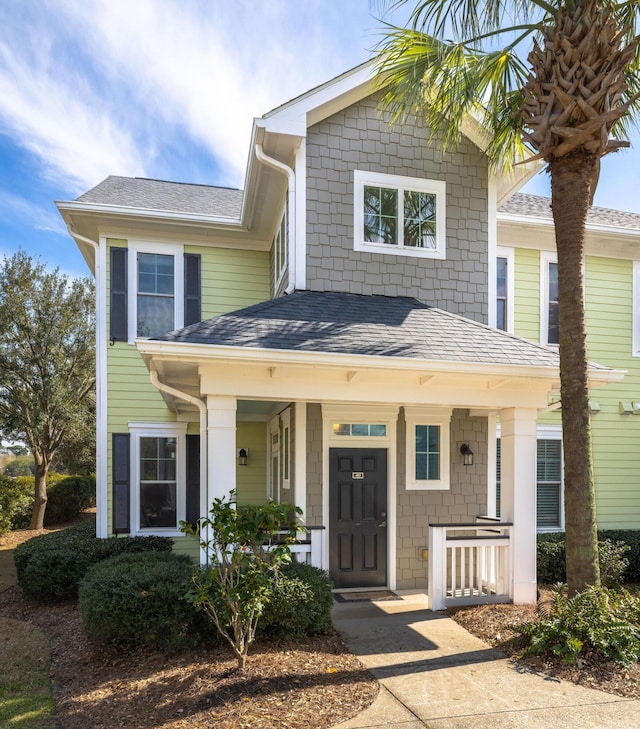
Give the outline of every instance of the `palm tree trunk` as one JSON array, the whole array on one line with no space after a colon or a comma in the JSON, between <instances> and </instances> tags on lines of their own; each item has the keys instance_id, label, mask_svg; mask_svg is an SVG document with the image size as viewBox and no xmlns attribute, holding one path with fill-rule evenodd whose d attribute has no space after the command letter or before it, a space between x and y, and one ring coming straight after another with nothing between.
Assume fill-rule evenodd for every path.
<instances>
[{"instance_id":1,"label":"palm tree trunk","mask_svg":"<svg viewBox=\"0 0 640 729\"><path fill-rule=\"evenodd\" d=\"M592 461L584 304L583 261L586 220L598 164L598 156L581 151L552 161L549 166L551 177L552 204L558 258L559 344L563 434L566 560L569 595L583 590L589 585L600 585L598 556L594 483Z\"/></svg>"}]
</instances>

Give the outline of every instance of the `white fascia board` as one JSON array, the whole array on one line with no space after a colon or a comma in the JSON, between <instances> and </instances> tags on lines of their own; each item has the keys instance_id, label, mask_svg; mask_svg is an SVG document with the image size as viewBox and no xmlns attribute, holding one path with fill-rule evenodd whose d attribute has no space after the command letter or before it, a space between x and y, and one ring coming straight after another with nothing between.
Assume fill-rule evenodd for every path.
<instances>
[{"instance_id":1,"label":"white fascia board","mask_svg":"<svg viewBox=\"0 0 640 729\"><path fill-rule=\"evenodd\" d=\"M113 205L106 205L95 203L55 201L56 206L61 213L66 212L99 213L99 214L140 218L147 218L152 220L165 221L169 220L181 222L196 223L244 229L240 218L217 216L210 216L169 211L162 211L150 209L135 208Z\"/></svg>"},{"instance_id":2,"label":"white fascia board","mask_svg":"<svg viewBox=\"0 0 640 729\"><path fill-rule=\"evenodd\" d=\"M134 342L145 359L153 358L188 361L199 364L207 364L215 360L226 361L230 360L241 361L249 364L346 367L355 370L390 370L471 374L494 376L498 375L514 377L536 377L557 380L559 371L554 367L504 365L421 360L411 360L403 358L316 352L302 352L294 350L272 350L257 348L221 346L202 344L192 344L181 342L162 342L143 339L139 339ZM613 370L597 371L599 379L607 380L619 371Z\"/></svg>"},{"instance_id":3,"label":"white fascia board","mask_svg":"<svg viewBox=\"0 0 640 729\"><path fill-rule=\"evenodd\" d=\"M497 218L499 222L510 223L515 225L531 227L537 227L544 229L554 228L554 223L553 219L498 212ZM587 222L586 231L604 235L634 238L640 238L640 229L628 228L613 226L599 225Z\"/></svg>"}]
</instances>

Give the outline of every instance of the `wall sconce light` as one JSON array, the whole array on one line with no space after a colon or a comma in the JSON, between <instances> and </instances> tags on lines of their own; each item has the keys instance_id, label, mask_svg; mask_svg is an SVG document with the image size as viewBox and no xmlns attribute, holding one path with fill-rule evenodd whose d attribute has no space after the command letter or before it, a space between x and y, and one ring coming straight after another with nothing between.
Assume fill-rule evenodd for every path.
<instances>
[{"instance_id":1,"label":"wall sconce light","mask_svg":"<svg viewBox=\"0 0 640 729\"><path fill-rule=\"evenodd\" d=\"M238 466L246 466L248 463L248 456L249 452L247 448L240 448L238 451Z\"/></svg>"},{"instance_id":2,"label":"wall sconce light","mask_svg":"<svg viewBox=\"0 0 640 729\"><path fill-rule=\"evenodd\" d=\"M473 465L473 457L474 455L468 444L465 443L460 446L460 452L463 457L463 463L465 466L469 466Z\"/></svg>"}]
</instances>

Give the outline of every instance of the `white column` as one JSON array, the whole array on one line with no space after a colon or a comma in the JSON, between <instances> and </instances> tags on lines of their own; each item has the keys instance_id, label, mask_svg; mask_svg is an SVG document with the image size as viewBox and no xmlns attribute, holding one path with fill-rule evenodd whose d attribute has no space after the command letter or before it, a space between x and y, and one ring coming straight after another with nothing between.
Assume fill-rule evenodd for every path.
<instances>
[{"instance_id":1,"label":"white column","mask_svg":"<svg viewBox=\"0 0 640 729\"><path fill-rule=\"evenodd\" d=\"M307 432L307 406L306 402L296 402L294 405L294 426L295 430L294 443L295 450L293 455L294 459L294 504L302 510L301 521L305 522L306 514L307 492L306 474Z\"/></svg>"},{"instance_id":2,"label":"white column","mask_svg":"<svg viewBox=\"0 0 640 729\"><path fill-rule=\"evenodd\" d=\"M513 567L511 598L515 604L527 604L536 602L537 595L536 572L536 437L537 409L513 408L501 410L501 520L513 522L513 536L511 548L511 563Z\"/></svg>"},{"instance_id":3,"label":"white column","mask_svg":"<svg viewBox=\"0 0 640 729\"><path fill-rule=\"evenodd\" d=\"M229 492L236 487L236 419L237 401L235 397L207 395L208 466L207 493L208 510L215 498L228 497Z\"/></svg>"}]
</instances>

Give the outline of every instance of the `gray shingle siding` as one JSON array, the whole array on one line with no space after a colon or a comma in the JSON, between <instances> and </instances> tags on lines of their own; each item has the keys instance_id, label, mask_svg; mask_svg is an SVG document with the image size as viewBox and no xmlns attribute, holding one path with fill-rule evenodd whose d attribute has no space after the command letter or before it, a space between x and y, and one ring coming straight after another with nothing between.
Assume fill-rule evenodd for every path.
<instances>
[{"instance_id":1,"label":"gray shingle siding","mask_svg":"<svg viewBox=\"0 0 640 729\"><path fill-rule=\"evenodd\" d=\"M402 129L388 124L388 116L379 112L376 97L371 97L309 128L307 147L307 288L318 291L327 290L390 296L411 296L427 303L481 322L487 322L488 273L487 262L487 167L484 157L472 143L464 138L457 152L444 154L438 150L438 142L429 142L427 129L417 120L407 123ZM353 182L355 169L427 179L445 180L447 184L447 244L446 261L354 251L354 235Z\"/></svg>"}]
</instances>

